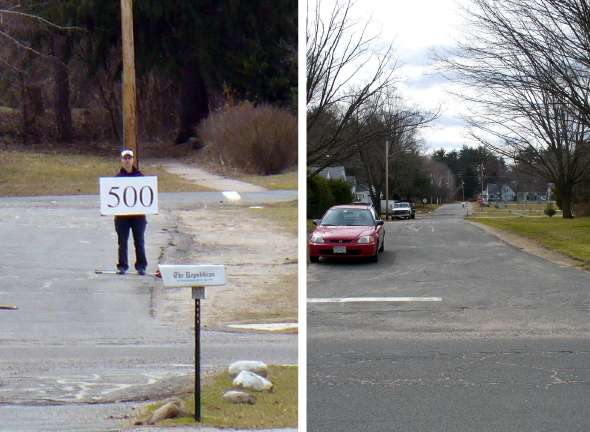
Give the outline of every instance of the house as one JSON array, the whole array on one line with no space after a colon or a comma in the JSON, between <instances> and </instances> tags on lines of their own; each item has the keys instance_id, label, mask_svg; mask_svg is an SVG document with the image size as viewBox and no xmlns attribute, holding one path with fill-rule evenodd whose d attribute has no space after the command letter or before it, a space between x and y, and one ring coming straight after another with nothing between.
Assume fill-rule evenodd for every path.
<instances>
[{"instance_id":1,"label":"house","mask_svg":"<svg viewBox=\"0 0 590 432\"><path fill-rule=\"evenodd\" d=\"M365 190L361 191L356 191L353 196L354 196L354 202L360 203L371 204L372 206L372 201L371 197L370 192L369 190Z\"/></svg>"},{"instance_id":2,"label":"house","mask_svg":"<svg viewBox=\"0 0 590 432\"><path fill-rule=\"evenodd\" d=\"M525 185L525 187L522 187L523 191L517 192L517 199L519 202L534 201L547 201L551 199L553 193L554 185L553 183L546 183L548 184Z\"/></svg>"},{"instance_id":3,"label":"house","mask_svg":"<svg viewBox=\"0 0 590 432\"><path fill-rule=\"evenodd\" d=\"M355 176L346 176L346 180L351 186L351 190L353 195L353 197L356 192L357 188L357 181Z\"/></svg>"},{"instance_id":4,"label":"house","mask_svg":"<svg viewBox=\"0 0 590 432\"><path fill-rule=\"evenodd\" d=\"M507 184L497 185L499 184L488 183L485 188L483 192L482 197L485 202L502 201L515 201L516 194L512 188Z\"/></svg>"},{"instance_id":5,"label":"house","mask_svg":"<svg viewBox=\"0 0 590 432\"><path fill-rule=\"evenodd\" d=\"M319 173L320 176L328 180L340 180L347 181L346 172L344 166L337 166L333 167L327 167L321 170ZM318 168L316 167L309 168L314 171Z\"/></svg>"}]
</instances>

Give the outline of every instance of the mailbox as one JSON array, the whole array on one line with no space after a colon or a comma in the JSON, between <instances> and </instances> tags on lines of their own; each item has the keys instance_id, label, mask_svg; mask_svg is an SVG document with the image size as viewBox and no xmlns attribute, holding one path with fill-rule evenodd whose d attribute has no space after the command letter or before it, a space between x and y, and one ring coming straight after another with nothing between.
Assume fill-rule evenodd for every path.
<instances>
[{"instance_id":1,"label":"mailbox","mask_svg":"<svg viewBox=\"0 0 590 432\"><path fill-rule=\"evenodd\" d=\"M224 285L226 281L225 266L221 265L170 265L160 264L159 268L162 278L164 286L171 287L199 287Z\"/></svg>"},{"instance_id":2,"label":"mailbox","mask_svg":"<svg viewBox=\"0 0 590 432\"><path fill-rule=\"evenodd\" d=\"M201 310L200 300L205 299L205 287L224 285L226 281L225 266L221 265L172 265L160 264L159 269L164 286L169 287L191 287L192 291L192 297L195 301L195 388L194 392L195 396L195 420L201 422L201 385L200 372L201 366L200 344Z\"/></svg>"}]
</instances>

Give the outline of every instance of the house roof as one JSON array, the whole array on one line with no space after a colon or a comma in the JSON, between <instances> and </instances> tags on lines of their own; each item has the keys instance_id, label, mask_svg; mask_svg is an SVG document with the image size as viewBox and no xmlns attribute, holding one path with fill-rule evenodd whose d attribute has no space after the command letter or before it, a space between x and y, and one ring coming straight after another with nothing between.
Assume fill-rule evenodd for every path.
<instances>
[{"instance_id":1,"label":"house roof","mask_svg":"<svg viewBox=\"0 0 590 432\"><path fill-rule=\"evenodd\" d=\"M347 180L347 178L344 166L335 166L333 167L327 167L323 169L319 172L319 175L325 178L334 180L336 179Z\"/></svg>"}]
</instances>

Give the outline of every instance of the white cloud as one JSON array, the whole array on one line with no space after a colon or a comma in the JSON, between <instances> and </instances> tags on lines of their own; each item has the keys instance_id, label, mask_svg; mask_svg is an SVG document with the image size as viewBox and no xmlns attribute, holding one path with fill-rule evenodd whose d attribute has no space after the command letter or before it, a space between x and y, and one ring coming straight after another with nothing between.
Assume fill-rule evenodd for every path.
<instances>
[{"instance_id":1,"label":"white cloud","mask_svg":"<svg viewBox=\"0 0 590 432\"><path fill-rule=\"evenodd\" d=\"M460 8L467 0L358 0L352 11L354 19L361 24L370 21L368 29L371 35L379 34L378 46L383 47L393 42L399 62L396 74L400 79L397 90L410 106L432 111L439 111L441 117L421 132L425 149L434 149L442 147L450 150L460 148L464 145L472 146L477 144L468 135L468 130L461 117L467 113L467 107L463 100L451 93L463 94L471 91L460 84L446 80L438 70L432 55L433 50L453 48L457 40L461 39L463 26ZM363 71L357 75L359 80L371 74Z\"/></svg>"}]
</instances>

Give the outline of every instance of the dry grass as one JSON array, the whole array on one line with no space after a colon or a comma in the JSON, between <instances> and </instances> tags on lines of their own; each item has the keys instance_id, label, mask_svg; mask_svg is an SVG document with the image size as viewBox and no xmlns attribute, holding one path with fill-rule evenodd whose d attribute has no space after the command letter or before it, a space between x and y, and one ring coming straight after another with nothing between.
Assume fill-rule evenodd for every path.
<instances>
[{"instance_id":1,"label":"dry grass","mask_svg":"<svg viewBox=\"0 0 590 432\"><path fill-rule=\"evenodd\" d=\"M32 196L57 195L98 194L98 177L115 175L119 169L119 163L118 158L96 155L91 155L51 153L20 151L0 151L0 196ZM167 172L158 166L141 165L142 172L146 175L156 175L159 179L159 192L184 191L202 191L207 189L193 184Z\"/></svg>"},{"instance_id":2,"label":"dry grass","mask_svg":"<svg viewBox=\"0 0 590 432\"><path fill-rule=\"evenodd\" d=\"M512 217L504 218L485 218L481 217L473 218L474 221L499 229L514 233L535 240L547 248L560 252L578 260L588 263L590 262L590 217L586 217L573 219L565 219L555 216L552 218L547 217L531 218L516 218Z\"/></svg>"},{"instance_id":3,"label":"dry grass","mask_svg":"<svg viewBox=\"0 0 590 432\"><path fill-rule=\"evenodd\" d=\"M298 276L296 264L294 266L294 272L280 276L276 282L274 281L267 286L267 291L263 293L255 294L253 299L258 307L254 308L251 307L242 309L227 317L232 324L236 324L290 322L296 322L298 319ZM297 333L298 329L291 329L282 333Z\"/></svg>"},{"instance_id":4,"label":"dry grass","mask_svg":"<svg viewBox=\"0 0 590 432\"><path fill-rule=\"evenodd\" d=\"M234 404L224 401L222 397L226 390L232 388L232 379L226 371L207 380L202 389L202 425L223 428L276 428L297 427L298 413L298 368L294 366L269 366L269 378L273 383L275 389L273 393L263 392L253 392L256 398L256 404L252 405L240 404ZM157 425L165 426L194 425L194 396L184 399L191 416L163 421ZM149 405L141 416L139 420L147 421L153 412L163 404L157 403Z\"/></svg>"},{"instance_id":5,"label":"dry grass","mask_svg":"<svg viewBox=\"0 0 590 432\"><path fill-rule=\"evenodd\" d=\"M531 203L500 203L497 208L493 203L489 207L487 206L481 207L476 203L472 205L473 213L472 215L476 217L545 217L544 211L547 207L547 203L538 203L535 202ZM561 217L561 211L554 205L552 206L556 209L557 213L554 217Z\"/></svg>"},{"instance_id":6,"label":"dry grass","mask_svg":"<svg viewBox=\"0 0 590 432\"><path fill-rule=\"evenodd\" d=\"M285 173L265 176L241 176L239 180L264 187L273 190L298 190L298 174L296 170L292 170Z\"/></svg>"}]
</instances>

